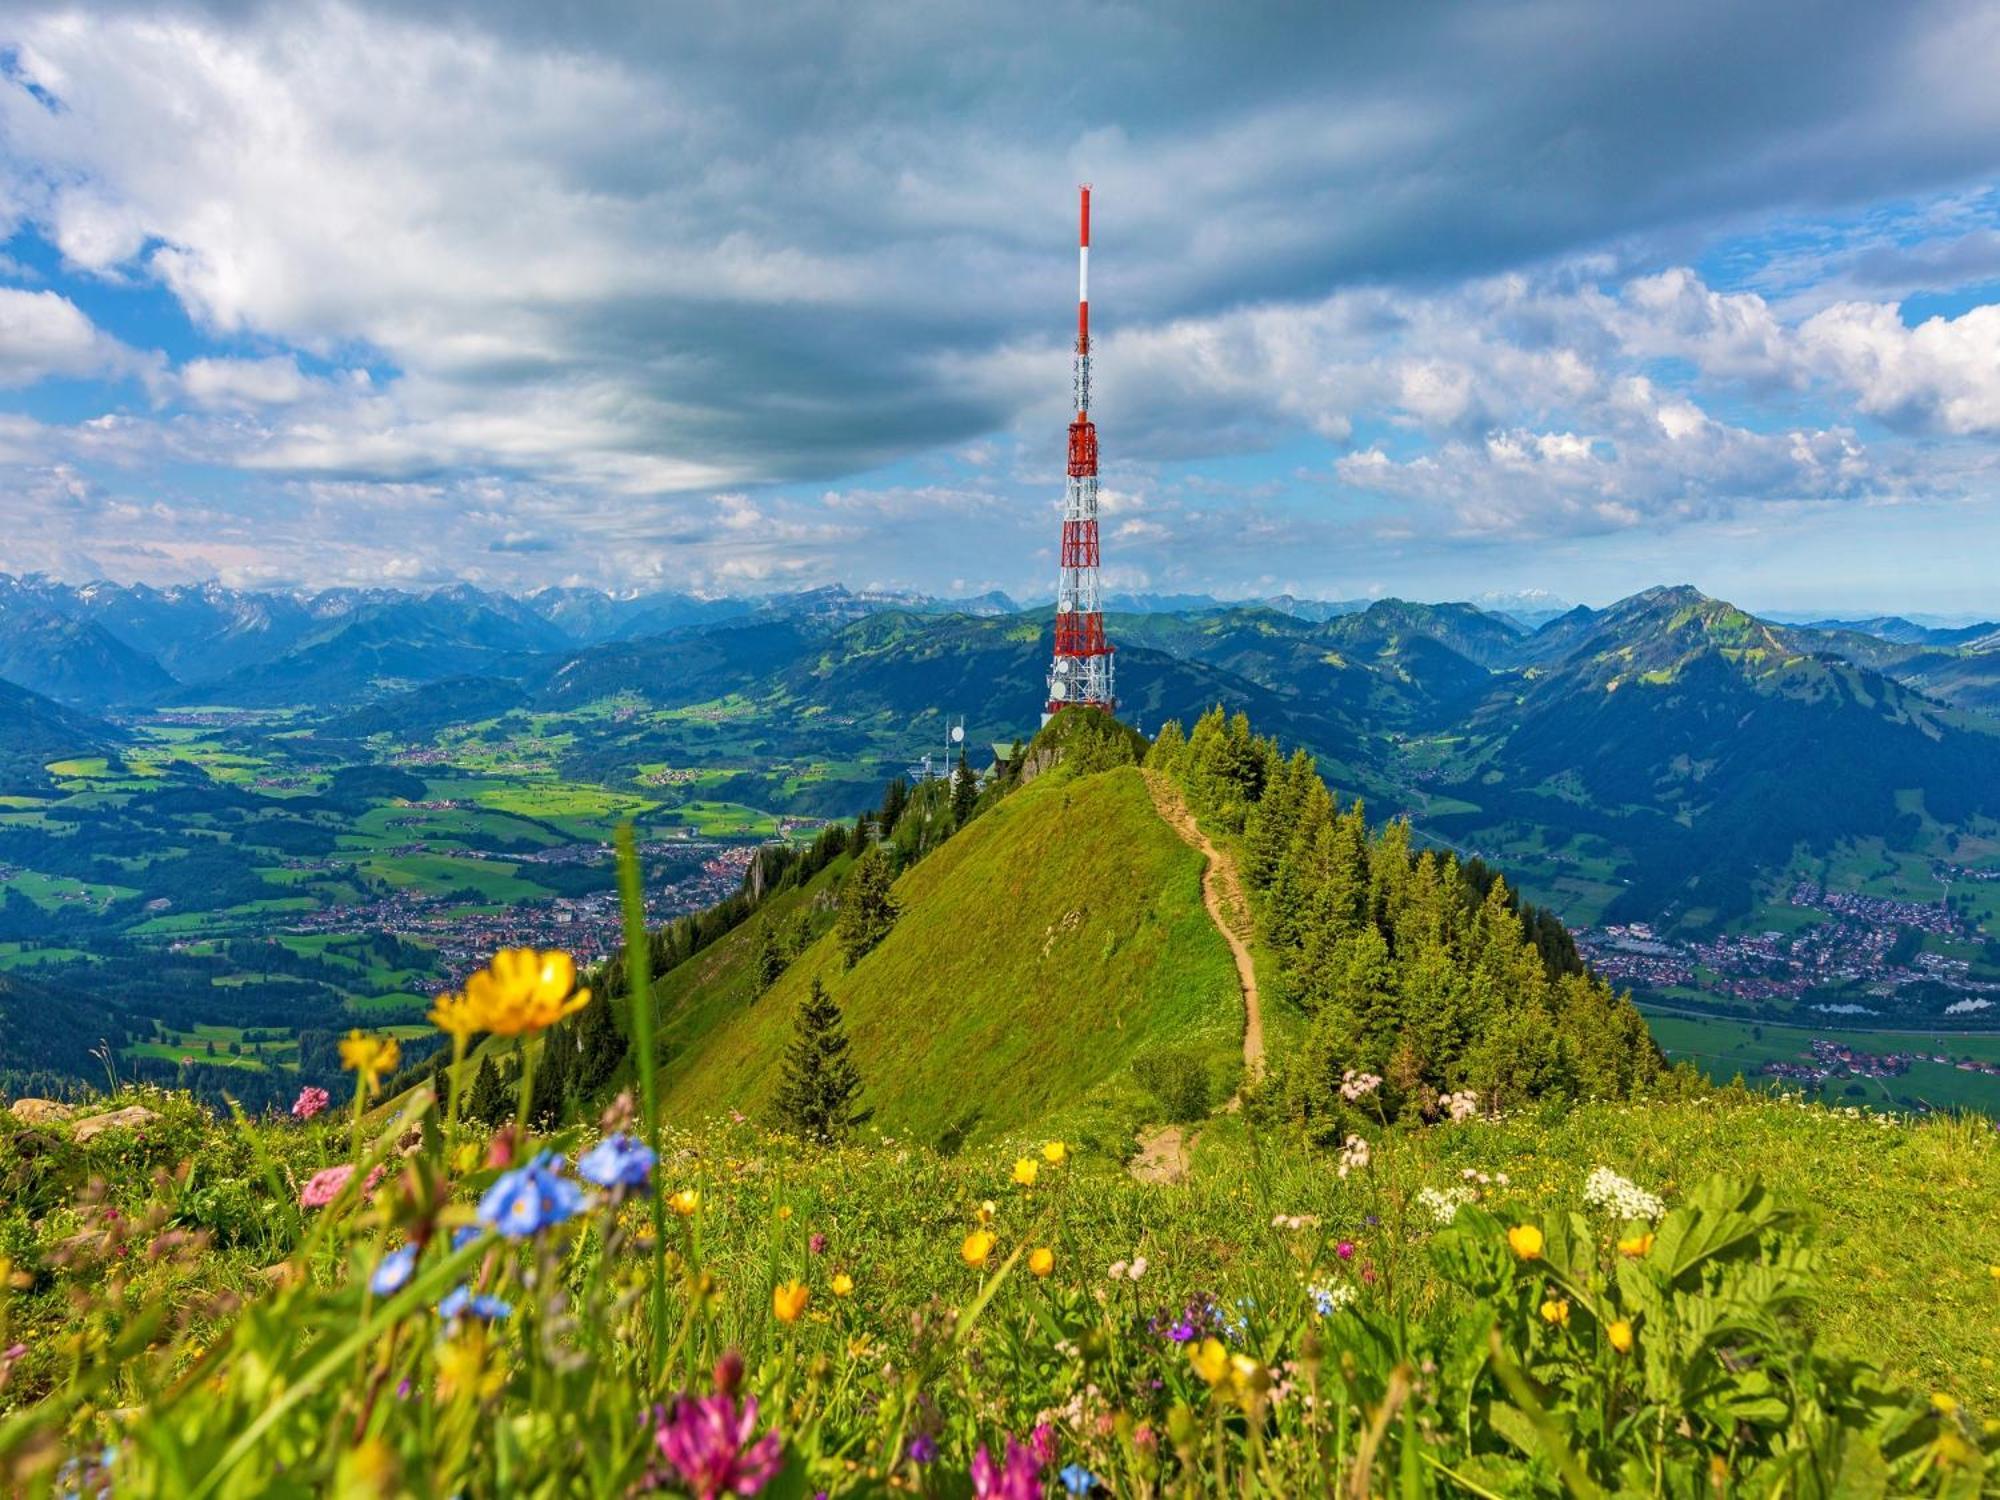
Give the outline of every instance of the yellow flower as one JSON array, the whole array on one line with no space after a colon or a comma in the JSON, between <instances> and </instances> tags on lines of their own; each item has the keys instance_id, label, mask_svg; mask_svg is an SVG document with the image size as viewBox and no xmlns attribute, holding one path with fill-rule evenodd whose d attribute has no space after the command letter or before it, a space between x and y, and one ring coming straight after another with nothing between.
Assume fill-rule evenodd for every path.
<instances>
[{"instance_id":1,"label":"yellow flower","mask_svg":"<svg viewBox=\"0 0 2000 1500\"><path fill-rule=\"evenodd\" d=\"M1269 1373L1257 1360L1242 1354L1230 1355L1231 1381L1240 1396L1258 1395L1269 1389L1271 1382Z\"/></svg>"},{"instance_id":2,"label":"yellow flower","mask_svg":"<svg viewBox=\"0 0 2000 1500\"><path fill-rule=\"evenodd\" d=\"M399 1043L393 1038L371 1036L356 1028L338 1044L343 1068L359 1074L369 1091L373 1092L381 1077L396 1070L400 1055Z\"/></svg>"},{"instance_id":3,"label":"yellow flower","mask_svg":"<svg viewBox=\"0 0 2000 1500\"><path fill-rule=\"evenodd\" d=\"M461 1040L481 1030L480 1021L467 995L463 993L447 993L439 996L427 1017L434 1026L457 1039Z\"/></svg>"},{"instance_id":4,"label":"yellow flower","mask_svg":"<svg viewBox=\"0 0 2000 1500\"><path fill-rule=\"evenodd\" d=\"M1625 1354L1632 1350L1634 1343L1634 1329L1628 1320L1620 1319L1609 1324L1606 1331L1609 1342L1618 1353Z\"/></svg>"},{"instance_id":5,"label":"yellow flower","mask_svg":"<svg viewBox=\"0 0 2000 1500\"><path fill-rule=\"evenodd\" d=\"M1536 1225L1522 1224L1510 1228L1507 1232L1507 1242L1518 1258L1524 1261L1530 1261L1540 1258L1545 1242L1543 1233Z\"/></svg>"},{"instance_id":6,"label":"yellow flower","mask_svg":"<svg viewBox=\"0 0 2000 1500\"><path fill-rule=\"evenodd\" d=\"M991 1200L985 1200L978 1207L976 1214L977 1221L982 1225L990 1223L996 1212L996 1204Z\"/></svg>"},{"instance_id":7,"label":"yellow flower","mask_svg":"<svg viewBox=\"0 0 2000 1500\"><path fill-rule=\"evenodd\" d=\"M1055 1258L1052 1249L1045 1246L1034 1249L1029 1256L1028 1265L1031 1272L1038 1278L1044 1278L1051 1274L1054 1268Z\"/></svg>"},{"instance_id":8,"label":"yellow flower","mask_svg":"<svg viewBox=\"0 0 2000 1500\"><path fill-rule=\"evenodd\" d=\"M1222 1383L1229 1376L1230 1364L1228 1351L1217 1339L1210 1337L1205 1339L1198 1345L1190 1345L1189 1350L1190 1361L1196 1373L1209 1385L1214 1386Z\"/></svg>"},{"instance_id":9,"label":"yellow flower","mask_svg":"<svg viewBox=\"0 0 2000 1500\"><path fill-rule=\"evenodd\" d=\"M1018 1184L1025 1187L1033 1187L1038 1175L1038 1163L1032 1158L1024 1157L1017 1160L1013 1169L1013 1180Z\"/></svg>"},{"instance_id":10,"label":"yellow flower","mask_svg":"<svg viewBox=\"0 0 2000 1500\"><path fill-rule=\"evenodd\" d=\"M1935 1410L1946 1416L1952 1416L1958 1412L1960 1404L1956 1398L1947 1393L1937 1392L1932 1394L1930 1401Z\"/></svg>"},{"instance_id":11,"label":"yellow flower","mask_svg":"<svg viewBox=\"0 0 2000 1500\"><path fill-rule=\"evenodd\" d=\"M438 1373L437 1387L440 1398L450 1400L463 1396L479 1401L494 1397L505 1385L507 1370L502 1358L487 1360L486 1336L482 1329L474 1328L458 1338L445 1341L438 1346L436 1358Z\"/></svg>"},{"instance_id":12,"label":"yellow flower","mask_svg":"<svg viewBox=\"0 0 2000 1500\"><path fill-rule=\"evenodd\" d=\"M1989 1265L1989 1271L1991 1275L1996 1281L2000 1281L2000 1264Z\"/></svg>"},{"instance_id":13,"label":"yellow flower","mask_svg":"<svg viewBox=\"0 0 2000 1500\"><path fill-rule=\"evenodd\" d=\"M1571 1306L1567 1300L1550 1298L1542 1302L1539 1312L1544 1321L1554 1325L1568 1326Z\"/></svg>"},{"instance_id":14,"label":"yellow flower","mask_svg":"<svg viewBox=\"0 0 2000 1500\"><path fill-rule=\"evenodd\" d=\"M693 1215L700 1209L701 1193L695 1188L683 1188L671 1194L668 1200L669 1207L678 1215L685 1218Z\"/></svg>"},{"instance_id":15,"label":"yellow flower","mask_svg":"<svg viewBox=\"0 0 2000 1500\"><path fill-rule=\"evenodd\" d=\"M809 1290L802 1282L794 1280L773 1289L773 1311L779 1321L788 1325L796 1322L804 1310L809 1299Z\"/></svg>"},{"instance_id":16,"label":"yellow flower","mask_svg":"<svg viewBox=\"0 0 2000 1500\"><path fill-rule=\"evenodd\" d=\"M987 1230L982 1229L974 1231L966 1237L961 1247L961 1258L971 1268L978 1269L985 1265L996 1243L996 1237Z\"/></svg>"},{"instance_id":17,"label":"yellow flower","mask_svg":"<svg viewBox=\"0 0 2000 1500\"><path fill-rule=\"evenodd\" d=\"M789 1204L779 1205L776 1214L777 1218L781 1221L789 1220L793 1215L793 1209Z\"/></svg>"},{"instance_id":18,"label":"yellow flower","mask_svg":"<svg viewBox=\"0 0 2000 1500\"><path fill-rule=\"evenodd\" d=\"M855 1284L852 1277L843 1271L833 1276L830 1283L830 1288L834 1296L841 1298L846 1298L852 1294Z\"/></svg>"},{"instance_id":19,"label":"yellow flower","mask_svg":"<svg viewBox=\"0 0 2000 1500\"><path fill-rule=\"evenodd\" d=\"M1067 1148L1065 1143L1059 1140L1051 1140L1043 1145L1042 1154L1046 1162L1052 1166L1061 1165L1067 1158Z\"/></svg>"},{"instance_id":20,"label":"yellow flower","mask_svg":"<svg viewBox=\"0 0 2000 1500\"><path fill-rule=\"evenodd\" d=\"M582 1009L591 997L588 988L575 989L575 964L569 955L558 950L502 949L486 966L467 981L463 999L465 1021L499 1036L515 1036L539 1032Z\"/></svg>"},{"instance_id":21,"label":"yellow flower","mask_svg":"<svg viewBox=\"0 0 2000 1500\"><path fill-rule=\"evenodd\" d=\"M1647 1231L1619 1240L1617 1247L1622 1255L1632 1258L1639 1258L1648 1254L1654 1243L1655 1237L1652 1232Z\"/></svg>"}]
</instances>

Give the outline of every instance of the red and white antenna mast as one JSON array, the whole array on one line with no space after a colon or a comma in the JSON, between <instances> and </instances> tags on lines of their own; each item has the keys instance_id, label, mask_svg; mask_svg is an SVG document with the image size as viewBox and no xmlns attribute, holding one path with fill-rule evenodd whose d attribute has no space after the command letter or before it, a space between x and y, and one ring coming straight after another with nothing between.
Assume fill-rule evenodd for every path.
<instances>
[{"instance_id":1,"label":"red and white antenna mast","mask_svg":"<svg viewBox=\"0 0 2000 1500\"><path fill-rule=\"evenodd\" d=\"M1117 708L1113 682L1113 648L1106 640L1101 609L1098 515L1098 460L1096 430L1089 417L1091 365L1088 319L1088 264L1090 213L1090 187L1080 187L1079 303L1073 379L1076 415L1068 430L1068 473L1056 613L1054 653L1044 722L1065 706L1088 706L1111 712Z\"/></svg>"}]
</instances>

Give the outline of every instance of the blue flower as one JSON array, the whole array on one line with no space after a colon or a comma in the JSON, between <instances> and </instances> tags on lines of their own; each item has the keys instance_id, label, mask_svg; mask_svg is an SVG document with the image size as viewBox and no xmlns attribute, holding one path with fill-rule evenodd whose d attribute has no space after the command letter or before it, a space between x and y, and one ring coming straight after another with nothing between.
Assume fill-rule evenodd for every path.
<instances>
[{"instance_id":1,"label":"blue flower","mask_svg":"<svg viewBox=\"0 0 2000 1500\"><path fill-rule=\"evenodd\" d=\"M386 1256L377 1267L369 1281L370 1291L377 1296L388 1296L403 1288L411 1278L417 1261L417 1248L413 1245L405 1245Z\"/></svg>"},{"instance_id":2,"label":"blue flower","mask_svg":"<svg viewBox=\"0 0 2000 1500\"><path fill-rule=\"evenodd\" d=\"M655 1152L628 1134L618 1133L605 1138L578 1160L577 1171L586 1180L604 1188L645 1189L656 1161Z\"/></svg>"},{"instance_id":3,"label":"blue flower","mask_svg":"<svg viewBox=\"0 0 2000 1500\"><path fill-rule=\"evenodd\" d=\"M464 1248L479 1238L482 1231L476 1226L467 1225L461 1227L453 1232L450 1242L450 1249L455 1252Z\"/></svg>"},{"instance_id":4,"label":"blue flower","mask_svg":"<svg viewBox=\"0 0 2000 1500\"><path fill-rule=\"evenodd\" d=\"M494 1321L508 1317L512 1311L511 1305L496 1297L484 1294L474 1295L466 1284L459 1284L438 1305L439 1316L449 1321L468 1313L481 1320Z\"/></svg>"},{"instance_id":5,"label":"blue flower","mask_svg":"<svg viewBox=\"0 0 2000 1500\"><path fill-rule=\"evenodd\" d=\"M544 1152L524 1166L507 1173L494 1182L482 1198L477 1209L479 1220L511 1238L524 1239L580 1213L585 1205L585 1194L576 1183L560 1175L563 1159L556 1154Z\"/></svg>"},{"instance_id":6,"label":"blue flower","mask_svg":"<svg viewBox=\"0 0 2000 1500\"><path fill-rule=\"evenodd\" d=\"M1098 1482L1096 1476L1079 1463L1073 1462L1060 1471L1059 1476L1066 1490L1073 1495L1083 1495L1095 1488Z\"/></svg>"}]
</instances>

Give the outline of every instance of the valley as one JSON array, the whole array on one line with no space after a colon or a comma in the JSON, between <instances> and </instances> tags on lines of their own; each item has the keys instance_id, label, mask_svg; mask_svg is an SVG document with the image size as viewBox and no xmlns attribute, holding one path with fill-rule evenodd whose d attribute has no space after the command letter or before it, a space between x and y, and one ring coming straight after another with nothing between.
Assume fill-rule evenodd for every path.
<instances>
[{"instance_id":1,"label":"valley","mask_svg":"<svg viewBox=\"0 0 2000 1500\"><path fill-rule=\"evenodd\" d=\"M743 601L627 600L563 590L520 600L463 588L422 596L356 590L311 598L2 580L0 634L26 677L0 743L0 970L17 993L118 994L85 1028L9 1061L79 1074L109 1025L139 1076L206 1076L205 1028L265 1028L286 1042L214 1061L234 1084L265 1071L274 1095L357 1017L403 1027L494 947L531 942L601 959L618 941L608 841L620 821L636 822L655 919L703 908L734 889L758 844L799 840L874 803L886 778L944 771L947 723L963 720L969 765L983 774L1033 727L1048 619L999 598L957 602L829 590ZM2000 726L1975 688L1994 632L1933 632L1893 621L1775 625L1681 587L1527 624L1464 604L1163 601L1175 608L1112 614L1129 719L1147 728L1221 704L1311 751L1333 785L1365 800L1370 820L1409 818L1415 843L1504 870L1525 898L1568 923L1592 964L1659 1012L1732 1023L2000 1034ZM2000 1109L1993 1078L1972 1072L1950 1093ZM1689 1036L1675 1052L1721 1065L1736 1049ZM1812 1060L1771 1056L1773 1084Z\"/></svg>"}]
</instances>

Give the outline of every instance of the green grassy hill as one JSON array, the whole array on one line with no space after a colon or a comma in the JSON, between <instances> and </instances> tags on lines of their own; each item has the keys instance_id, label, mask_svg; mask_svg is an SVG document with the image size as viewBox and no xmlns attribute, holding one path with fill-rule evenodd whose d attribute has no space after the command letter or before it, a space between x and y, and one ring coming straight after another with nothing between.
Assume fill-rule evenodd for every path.
<instances>
[{"instance_id":1,"label":"green grassy hill","mask_svg":"<svg viewBox=\"0 0 2000 1500\"><path fill-rule=\"evenodd\" d=\"M878 1128L930 1142L986 1137L1134 1091L1130 1063L1150 1046L1193 1041L1212 1056L1218 1075L1239 1055L1242 1011L1228 950L1201 907L1200 860L1156 814L1138 771L1125 768L1080 778L1050 774L999 803L902 877L895 888L903 913L889 937L849 971L830 932L822 932L767 995L753 997L752 964L760 926L829 895L844 868L835 866L665 977L659 987L667 1056L662 1083L666 1115L684 1123L733 1108L757 1115L771 1099L798 1000L817 976L840 1003ZM1078 822L1093 829L1088 841L1073 837Z\"/></svg>"}]
</instances>

